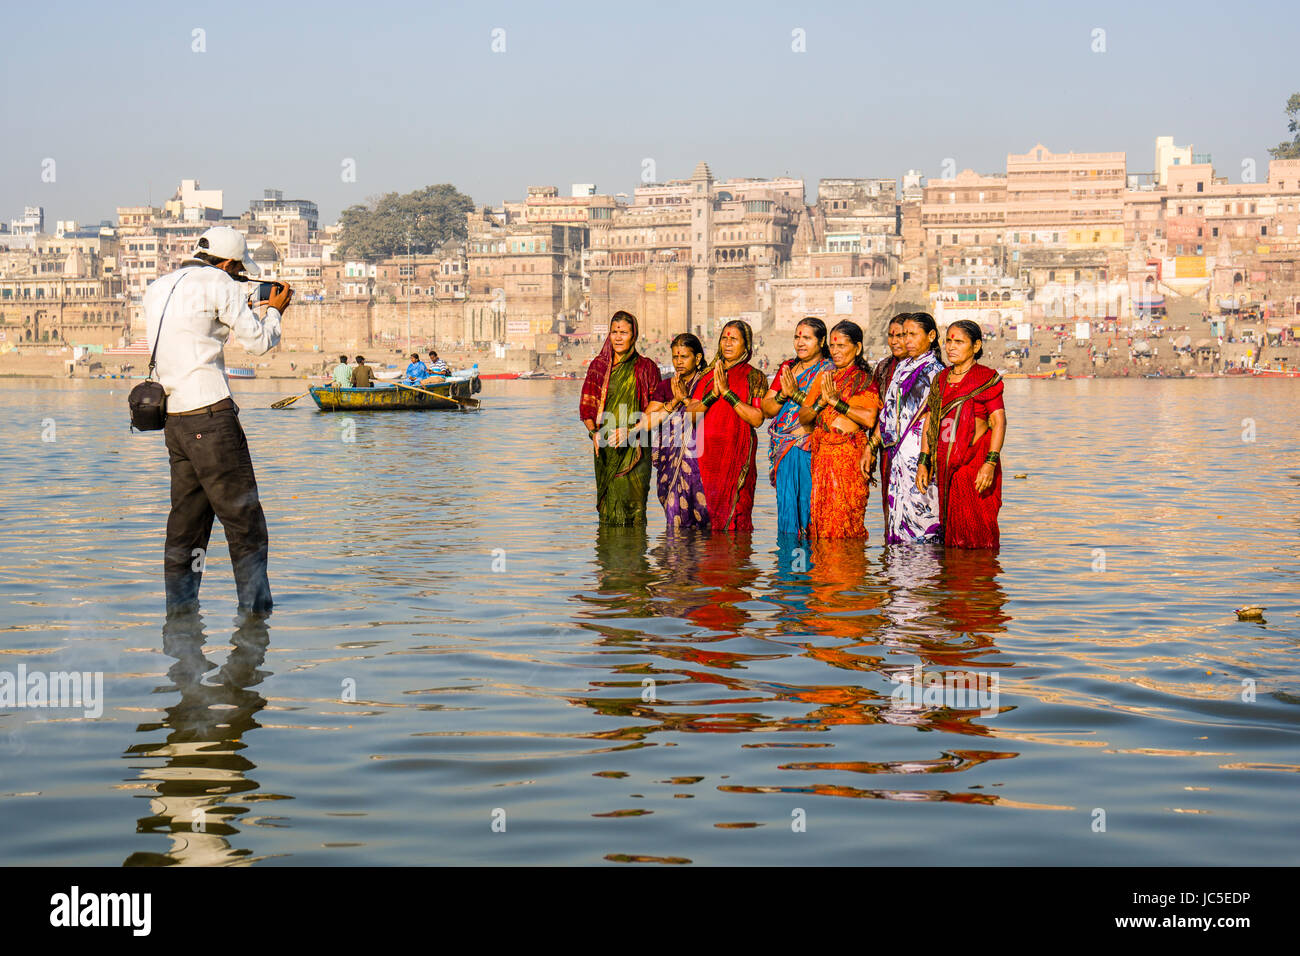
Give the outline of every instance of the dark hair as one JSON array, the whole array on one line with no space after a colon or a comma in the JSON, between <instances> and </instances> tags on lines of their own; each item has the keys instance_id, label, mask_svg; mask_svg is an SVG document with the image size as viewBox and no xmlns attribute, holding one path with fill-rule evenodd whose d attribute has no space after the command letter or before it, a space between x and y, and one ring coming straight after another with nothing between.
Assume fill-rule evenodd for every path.
<instances>
[{"instance_id":1,"label":"dark hair","mask_svg":"<svg viewBox=\"0 0 1300 956\"><path fill-rule=\"evenodd\" d=\"M983 356L982 329L978 323L968 319L959 319L949 324L948 329L959 328L966 333L973 346L979 346L974 355L975 361Z\"/></svg>"},{"instance_id":2,"label":"dark hair","mask_svg":"<svg viewBox=\"0 0 1300 956\"><path fill-rule=\"evenodd\" d=\"M739 319L732 319L725 323L719 333L719 343L718 352L715 358L715 362L721 362L721 336L729 328L738 328L747 353L745 359L746 363L753 355L753 337L752 328L746 321Z\"/></svg>"},{"instance_id":3,"label":"dark hair","mask_svg":"<svg viewBox=\"0 0 1300 956\"><path fill-rule=\"evenodd\" d=\"M431 357L436 358L438 354L436 351L431 349L427 354Z\"/></svg>"},{"instance_id":4,"label":"dark hair","mask_svg":"<svg viewBox=\"0 0 1300 956\"><path fill-rule=\"evenodd\" d=\"M340 358L340 362L346 364L348 360L347 356L345 355L341 355Z\"/></svg>"},{"instance_id":5,"label":"dark hair","mask_svg":"<svg viewBox=\"0 0 1300 956\"><path fill-rule=\"evenodd\" d=\"M942 355L939 343L939 338L937 326L933 316L926 312L913 312L906 315L904 322L913 322L919 325L926 332L935 332L935 337L928 349L936 354L942 365Z\"/></svg>"},{"instance_id":6,"label":"dark hair","mask_svg":"<svg viewBox=\"0 0 1300 956\"><path fill-rule=\"evenodd\" d=\"M637 323L635 317L630 313L624 310L618 310L610 317L609 325L611 329L614 322L619 321L627 322L635 332L637 329Z\"/></svg>"},{"instance_id":7,"label":"dark hair","mask_svg":"<svg viewBox=\"0 0 1300 956\"><path fill-rule=\"evenodd\" d=\"M863 345L863 334L861 328L854 322L850 320L843 320L831 329L831 334L841 333L848 337L853 344L860 347ZM860 350L855 358L854 363L858 368L869 373L871 369L864 355L864 350Z\"/></svg>"},{"instance_id":8,"label":"dark hair","mask_svg":"<svg viewBox=\"0 0 1300 956\"><path fill-rule=\"evenodd\" d=\"M827 355L827 331L825 323L819 318L812 316L806 316L796 324L796 330L801 326L807 326L812 330L818 341L818 348L823 358ZM789 360L792 366L799 362L796 356Z\"/></svg>"},{"instance_id":9,"label":"dark hair","mask_svg":"<svg viewBox=\"0 0 1300 956\"><path fill-rule=\"evenodd\" d=\"M891 317L886 326L887 329L894 324L902 325L913 313L905 312L900 312Z\"/></svg>"},{"instance_id":10,"label":"dark hair","mask_svg":"<svg viewBox=\"0 0 1300 956\"><path fill-rule=\"evenodd\" d=\"M701 342L697 336L692 333L687 332L676 335L671 341L670 350L679 346L689 348L697 357L697 371L704 362L706 356Z\"/></svg>"},{"instance_id":11,"label":"dark hair","mask_svg":"<svg viewBox=\"0 0 1300 956\"><path fill-rule=\"evenodd\" d=\"M357 355L355 360L358 365L362 364L366 361L362 355Z\"/></svg>"},{"instance_id":12,"label":"dark hair","mask_svg":"<svg viewBox=\"0 0 1300 956\"><path fill-rule=\"evenodd\" d=\"M416 353L411 353L411 356L414 361L419 361L419 356L418 352Z\"/></svg>"}]
</instances>

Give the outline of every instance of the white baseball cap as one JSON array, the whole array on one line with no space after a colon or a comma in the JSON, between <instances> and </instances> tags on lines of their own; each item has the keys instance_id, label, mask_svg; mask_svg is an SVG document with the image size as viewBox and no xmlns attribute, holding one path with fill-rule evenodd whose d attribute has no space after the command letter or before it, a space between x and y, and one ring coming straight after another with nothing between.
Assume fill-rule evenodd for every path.
<instances>
[{"instance_id":1,"label":"white baseball cap","mask_svg":"<svg viewBox=\"0 0 1300 956\"><path fill-rule=\"evenodd\" d=\"M195 252L204 252L218 259L229 259L241 262L246 273L251 276L258 276L261 271L248 249L245 237L238 231L228 226L217 226L208 229L199 237Z\"/></svg>"}]
</instances>

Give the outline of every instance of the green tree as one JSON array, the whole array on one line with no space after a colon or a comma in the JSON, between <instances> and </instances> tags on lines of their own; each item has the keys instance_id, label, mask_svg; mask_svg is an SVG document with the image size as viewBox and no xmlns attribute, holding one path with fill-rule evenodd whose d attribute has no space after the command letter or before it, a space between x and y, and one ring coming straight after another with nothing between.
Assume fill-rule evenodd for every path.
<instances>
[{"instance_id":1,"label":"green tree","mask_svg":"<svg viewBox=\"0 0 1300 956\"><path fill-rule=\"evenodd\" d=\"M409 246L411 252L428 253L449 239L463 239L467 234L466 214L474 209L473 200L450 184L438 184L405 194L390 192L344 209L340 219L342 230L339 246L339 254L363 259L374 260L405 254Z\"/></svg>"},{"instance_id":2,"label":"green tree","mask_svg":"<svg viewBox=\"0 0 1300 956\"><path fill-rule=\"evenodd\" d=\"M1291 141L1284 141L1277 146L1268 150L1271 156L1276 159L1293 159L1300 158L1300 92L1290 95L1285 111L1289 118L1288 131L1296 135Z\"/></svg>"}]
</instances>

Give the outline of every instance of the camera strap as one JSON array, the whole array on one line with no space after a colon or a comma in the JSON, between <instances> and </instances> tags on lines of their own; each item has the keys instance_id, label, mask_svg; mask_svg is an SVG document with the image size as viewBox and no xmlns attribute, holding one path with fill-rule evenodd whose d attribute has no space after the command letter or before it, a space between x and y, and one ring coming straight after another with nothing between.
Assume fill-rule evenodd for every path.
<instances>
[{"instance_id":1,"label":"camera strap","mask_svg":"<svg viewBox=\"0 0 1300 956\"><path fill-rule=\"evenodd\" d=\"M173 285L169 291L160 316L158 332L155 341L151 354L150 362L148 368L147 380L152 380L154 374L156 363L156 356L161 337L162 325L170 299L178 286L186 276L182 275Z\"/></svg>"}]
</instances>

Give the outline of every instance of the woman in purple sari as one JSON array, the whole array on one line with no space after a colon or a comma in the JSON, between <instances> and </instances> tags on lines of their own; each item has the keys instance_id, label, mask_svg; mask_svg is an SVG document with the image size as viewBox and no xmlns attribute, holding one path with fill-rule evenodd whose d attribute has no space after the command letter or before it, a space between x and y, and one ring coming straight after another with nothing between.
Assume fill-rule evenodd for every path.
<instances>
[{"instance_id":1,"label":"woman in purple sari","mask_svg":"<svg viewBox=\"0 0 1300 956\"><path fill-rule=\"evenodd\" d=\"M694 528L706 531L710 530L710 515L699 468L694 417L687 409L692 391L700 379L705 357L701 341L692 333L681 333L671 341L671 354L675 375L661 382L646 409L646 428L654 434L651 461L656 471L658 496L664 508L669 533Z\"/></svg>"}]
</instances>

